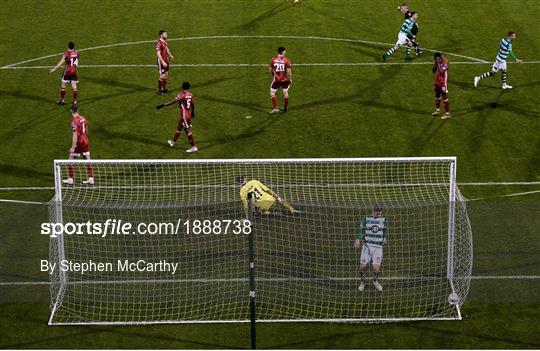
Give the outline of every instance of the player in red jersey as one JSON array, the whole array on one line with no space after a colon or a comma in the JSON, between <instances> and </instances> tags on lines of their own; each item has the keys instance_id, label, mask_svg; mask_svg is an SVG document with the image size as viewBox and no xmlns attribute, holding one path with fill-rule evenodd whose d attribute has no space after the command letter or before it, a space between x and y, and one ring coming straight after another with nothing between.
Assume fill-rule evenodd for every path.
<instances>
[{"instance_id":1,"label":"player in red jersey","mask_svg":"<svg viewBox=\"0 0 540 351\"><path fill-rule=\"evenodd\" d=\"M191 121L195 116L195 103L193 94L189 91L190 87L190 83L185 81L182 85L182 91L172 100L166 103L155 106L158 111L161 108L175 104L179 104L179 117L178 126L174 136L173 136L172 140L168 140L169 147L174 147L181 133L182 129L185 129L189 141L191 146L186 152L190 153L198 151L197 147L194 140L193 134L191 131Z\"/></svg>"},{"instance_id":2,"label":"player in red jersey","mask_svg":"<svg viewBox=\"0 0 540 351\"><path fill-rule=\"evenodd\" d=\"M273 108L268 114L272 114L280 112L277 106L277 101L276 94L277 90L281 88L283 90L284 98L284 105L283 112L287 112L289 99L288 90L292 81L291 61L285 56L286 51L284 47L279 47L277 56L273 57L269 65L269 69L273 79L270 88L270 95L272 100Z\"/></svg>"},{"instance_id":3,"label":"player in red jersey","mask_svg":"<svg viewBox=\"0 0 540 351\"><path fill-rule=\"evenodd\" d=\"M449 63L447 58L443 57L441 53L437 52L434 55L434 64L431 71L435 74L434 91L435 89L435 100L436 110L432 114L432 116L438 116L440 113L440 111L441 95L442 97L445 109L445 114L440 119L446 119L450 118L450 110L448 96L448 75Z\"/></svg>"},{"instance_id":4,"label":"player in red jersey","mask_svg":"<svg viewBox=\"0 0 540 351\"><path fill-rule=\"evenodd\" d=\"M61 80L60 98L57 102L60 106L65 104L66 85L70 83L72 87L73 104L77 104L78 92L77 85L78 81L77 76L77 69L79 62L79 52L73 49L76 47L74 42L68 42L68 49L62 56L62 57L56 66L49 71L49 73L55 72L60 66L64 65L64 69Z\"/></svg>"},{"instance_id":5,"label":"player in red jersey","mask_svg":"<svg viewBox=\"0 0 540 351\"><path fill-rule=\"evenodd\" d=\"M90 160L90 156L88 134L88 124L86 118L80 115L78 105L73 104L70 109L72 117L71 130L72 128L72 144L69 150L69 159L71 160L82 156L85 160ZM68 178L61 181L65 184L74 185L74 167L71 163L68 168ZM88 179L82 183L92 185L94 184L93 172L93 168L89 163L86 167L87 169Z\"/></svg>"},{"instance_id":6,"label":"player in red jersey","mask_svg":"<svg viewBox=\"0 0 540 351\"><path fill-rule=\"evenodd\" d=\"M156 46L157 64L159 70L158 91L158 95L162 95L168 92L167 85L168 74L169 68L169 58L173 59L174 57L169 50L167 40L168 36L166 30L159 30L159 39L155 43Z\"/></svg>"}]
</instances>

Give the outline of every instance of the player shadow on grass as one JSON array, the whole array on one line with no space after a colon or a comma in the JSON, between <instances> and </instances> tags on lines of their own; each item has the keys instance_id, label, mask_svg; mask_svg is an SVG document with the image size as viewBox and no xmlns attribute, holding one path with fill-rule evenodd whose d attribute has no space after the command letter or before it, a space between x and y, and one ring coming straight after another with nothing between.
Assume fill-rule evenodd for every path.
<instances>
[{"instance_id":1,"label":"player shadow on grass","mask_svg":"<svg viewBox=\"0 0 540 351\"><path fill-rule=\"evenodd\" d=\"M248 109L257 111L261 112L265 112L269 109L265 106L259 105L247 102L242 101L219 98L207 95L198 95L198 98L202 100L208 100L214 102L230 105L243 107Z\"/></svg>"},{"instance_id":2,"label":"player shadow on grass","mask_svg":"<svg viewBox=\"0 0 540 351\"><path fill-rule=\"evenodd\" d=\"M170 346L167 348L179 348L174 343L181 343L202 346L213 349L221 349L236 348L239 346L206 342L205 341L191 340L182 338L174 337L172 333L164 331L158 334L154 333L133 332L136 330L132 327L124 327L122 328L109 329L111 328L103 329L102 331L117 335L125 336L131 340L138 338L144 338L150 343L154 343L155 340L171 342ZM139 327L140 331L145 330L149 327ZM157 330L161 327L159 326L153 326L152 329ZM207 324L207 328L212 328Z\"/></svg>"},{"instance_id":3,"label":"player shadow on grass","mask_svg":"<svg viewBox=\"0 0 540 351\"><path fill-rule=\"evenodd\" d=\"M523 272L534 269L540 266L540 260L536 260L531 262L509 265L502 266L494 268L482 269L475 269L477 275L496 275L499 273L503 275L513 270ZM514 257L521 258L523 255L523 251L518 250L512 251L505 251L501 252L500 250L495 252L484 251L474 255L478 255L478 257L488 257L495 258L499 254L504 253L505 257ZM536 251L532 251L532 254L537 254L536 258L540 256L540 252Z\"/></svg>"},{"instance_id":4,"label":"player shadow on grass","mask_svg":"<svg viewBox=\"0 0 540 351\"><path fill-rule=\"evenodd\" d=\"M345 96L337 97L333 97L325 99L317 99L317 100L301 104L295 105L291 108L291 111L296 110L300 110L308 108L321 106L328 105L338 104L354 100L363 96L363 93L358 93L356 94L352 94Z\"/></svg>"},{"instance_id":5,"label":"player shadow on grass","mask_svg":"<svg viewBox=\"0 0 540 351\"><path fill-rule=\"evenodd\" d=\"M122 140L136 142L141 143L147 145L151 145L163 147L166 146L166 140L162 142L154 138L149 138L143 137L138 134L132 134L124 132L118 132L112 131L109 129L98 127L94 129L95 133L101 135L99 136L111 140L116 140L120 139Z\"/></svg>"},{"instance_id":6,"label":"player shadow on grass","mask_svg":"<svg viewBox=\"0 0 540 351\"><path fill-rule=\"evenodd\" d=\"M236 77L220 77L222 78L217 78L208 80L201 82L194 82L191 87L191 89L196 91L198 89L204 87L206 87L220 83L236 79ZM179 90L181 90L181 87L178 87Z\"/></svg>"},{"instance_id":7,"label":"player shadow on grass","mask_svg":"<svg viewBox=\"0 0 540 351\"><path fill-rule=\"evenodd\" d=\"M65 345L70 338L78 339L82 336L88 335L88 336L97 334L100 330L95 330L95 327L76 327L83 331L67 334L63 334L45 338L38 336L34 334L38 339L37 340L25 341L12 344L0 345L1 348L6 349L44 348L54 348L54 344L50 344L47 342L57 342L61 341L64 343L61 348L70 348L70 345ZM37 319L32 322L38 324L44 324L43 320ZM29 338L28 336L23 340L28 340Z\"/></svg>"},{"instance_id":8,"label":"player shadow on grass","mask_svg":"<svg viewBox=\"0 0 540 351\"><path fill-rule=\"evenodd\" d=\"M111 80L107 78L100 78L88 77L84 79L95 84L106 86L109 87L125 89L124 91L111 94L104 94L104 95L84 97L78 101L82 105L87 105L95 103L104 100L111 99L116 97L120 97L131 94L143 91L149 91L154 92L154 90L150 88L126 82L122 82L115 80Z\"/></svg>"},{"instance_id":9,"label":"player shadow on grass","mask_svg":"<svg viewBox=\"0 0 540 351\"><path fill-rule=\"evenodd\" d=\"M538 343L532 343L526 342L519 340L503 338L499 337L495 337L491 335L487 336L480 335L470 332L459 331L455 328L450 328L444 329L444 327L438 328L431 327L427 327L424 323L431 323L429 322L410 322L401 324L404 328L408 328L415 329L421 332L425 335L429 333L435 333L439 334L444 337L447 337L449 333L452 333L457 339L470 338L478 340L478 339L486 341L497 342L504 342L516 345L516 344L524 346L538 346ZM472 341L464 341L470 345ZM521 347L512 347L518 349Z\"/></svg>"},{"instance_id":10,"label":"player shadow on grass","mask_svg":"<svg viewBox=\"0 0 540 351\"><path fill-rule=\"evenodd\" d=\"M363 335L374 335L374 329L381 329L384 325L380 325L381 327L371 324L366 328L362 330L356 326L357 331L345 333L337 333L317 338L307 339L296 341L278 344L268 345L264 348L277 349L295 349L305 347L307 348L308 345L316 344L320 344L322 342L328 342L332 345L336 345L339 339L350 339L352 337ZM320 346L316 348L324 348ZM300 338L295 338L297 340Z\"/></svg>"},{"instance_id":11,"label":"player shadow on grass","mask_svg":"<svg viewBox=\"0 0 540 351\"><path fill-rule=\"evenodd\" d=\"M540 113L533 111L523 109L514 105L509 104L505 103L500 103L500 99L502 98L504 94L508 94L511 92L499 91L494 101L487 103L471 106L468 108L461 108L453 110L453 117L462 116L468 115L472 113L482 112L497 111L501 110L519 115L519 118L531 118L534 120L540 118ZM485 113L481 115L485 118L486 114Z\"/></svg>"},{"instance_id":12,"label":"player shadow on grass","mask_svg":"<svg viewBox=\"0 0 540 351\"><path fill-rule=\"evenodd\" d=\"M98 78L90 76L84 78L84 80L93 83L109 87L116 88L126 89L132 91L149 91L153 92L156 90L145 86L143 86L123 81L115 80L109 77L103 78Z\"/></svg>"},{"instance_id":13,"label":"player shadow on grass","mask_svg":"<svg viewBox=\"0 0 540 351\"><path fill-rule=\"evenodd\" d=\"M22 99L34 101L38 101L53 105L54 107L54 100L46 97L42 95L26 94L28 93L18 91L0 90L0 95L5 96L10 96L14 97L18 99Z\"/></svg>"},{"instance_id":14,"label":"player shadow on grass","mask_svg":"<svg viewBox=\"0 0 540 351\"><path fill-rule=\"evenodd\" d=\"M353 43L351 42L347 48L351 50L361 54L370 59L370 62L380 62L382 67L384 64L381 59L381 56L383 52L389 48L385 46L375 44L365 43ZM405 54L405 47L398 49L394 55L392 55L392 59L389 59L387 66L392 66L392 63L404 63L411 62L417 59L421 58L421 56L411 55L411 59L407 61L404 56Z\"/></svg>"},{"instance_id":15,"label":"player shadow on grass","mask_svg":"<svg viewBox=\"0 0 540 351\"><path fill-rule=\"evenodd\" d=\"M436 117L431 117L429 122L423 129L419 136L411 139L409 150L411 151L407 155L416 156L420 156L423 151L428 144L434 137L442 126L443 126L445 121L441 121ZM434 123L435 127L433 128Z\"/></svg>"},{"instance_id":16,"label":"player shadow on grass","mask_svg":"<svg viewBox=\"0 0 540 351\"><path fill-rule=\"evenodd\" d=\"M257 129L250 127L245 131L240 134L233 137L229 135L225 136L226 137L204 140L200 142L199 150L203 150L212 148L218 146L222 146L228 143L242 141L242 144L246 138L247 139L254 137L261 133L270 125L279 121L279 118L267 118L265 121L259 124Z\"/></svg>"},{"instance_id":17,"label":"player shadow on grass","mask_svg":"<svg viewBox=\"0 0 540 351\"><path fill-rule=\"evenodd\" d=\"M250 20L233 28L237 30L251 30L259 26L260 23L270 19L290 7L290 4L286 2L281 2L277 4L279 5L273 7Z\"/></svg>"},{"instance_id":18,"label":"player shadow on grass","mask_svg":"<svg viewBox=\"0 0 540 351\"><path fill-rule=\"evenodd\" d=\"M52 181L54 178L51 168L51 172L44 172L37 170L34 168L27 167L11 164L4 163L0 163L0 175L9 176L13 176L19 178L40 179L44 179Z\"/></svg>"}]
</instances>

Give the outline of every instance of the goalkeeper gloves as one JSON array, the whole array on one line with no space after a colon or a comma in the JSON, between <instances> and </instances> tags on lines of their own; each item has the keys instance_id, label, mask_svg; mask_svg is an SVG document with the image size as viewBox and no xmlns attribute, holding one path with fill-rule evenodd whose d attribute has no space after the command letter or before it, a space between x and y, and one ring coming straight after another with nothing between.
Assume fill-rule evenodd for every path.
<instances>
[{"instance_id":1,"label":"goalkeeper gloves","mask_svg":"<svg viewBox=\"0 0 540 351\"><path fill-rule=\"evenodd\" d=\"M156 106L156 110L158 110L164 107L164 104L161 104Z\"/></svg>"}]
</instances>

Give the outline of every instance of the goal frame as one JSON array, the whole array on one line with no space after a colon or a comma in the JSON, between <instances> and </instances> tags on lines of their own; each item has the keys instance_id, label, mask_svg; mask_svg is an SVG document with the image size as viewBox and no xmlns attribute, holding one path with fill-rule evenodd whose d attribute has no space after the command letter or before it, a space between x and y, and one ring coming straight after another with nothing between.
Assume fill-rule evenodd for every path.
<instances>
[{"instance_id":1,"label":"goal frame","mask_svg":"<svg viewBox=\"0 0 540 351\"><path fill-rule=\"evenodd\" d=\"M55 209L55 220L59 223L63 223L62 188L62 166L73 164L138 164L142 163L151 164L197 164L240 163L244 164L255 163L319 163L352 162L365 163L421 161L426 162L447 162L449 166L448 182L449 188L448 233L447 276L452 292L455 291L453 280L455 217L455 201L462 198L457 190L456 175L456 166L457 158L453 156L446 156L442 157L402 157L346 158L272 158L250 159L115 159L86 160L82 159L69 160L65 159L54 159L55 194L53 198ZM48 325L139 325L162 324L241 323L253 323L254 319L236 320L176 320L112 322L55 322L54 317L57 310L61 305L63 296L70 282L67 275L64 271L60 276L59 287L55 301L52 305ZM455 304L457 317L400 317L366 318L320 319L256 319L256 323L309 322L354 323L423 321L430 320L462 320L461 301ZM63 235L58 235L58 263L65 259L65 252ZM250 305L250 300L246 297L246 305ZM247 261L246 265L250 267L253 263Z\"/></svg>"}]
</instances>

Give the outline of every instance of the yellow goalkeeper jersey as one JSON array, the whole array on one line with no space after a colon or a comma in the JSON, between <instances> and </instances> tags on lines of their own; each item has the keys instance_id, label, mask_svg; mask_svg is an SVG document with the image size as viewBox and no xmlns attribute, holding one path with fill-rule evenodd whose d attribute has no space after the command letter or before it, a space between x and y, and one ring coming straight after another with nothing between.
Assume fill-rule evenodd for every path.
<instances>
[{"instance_id":1,"label":"yellow goalkeeper jersey","mask_svg":"<svg viewBox=\"0 0 540 351\"><path fill-rule=\"evenodd\" d=\"M248 180L240 189L240 196L243 203L244 210L247 215L248 209L248 193L252 193L253 205L262 212L268 211L272 206L275 202L275 198L273 193L270 189L260 182L256 180Z\"/></svg>"}]
</instances>

